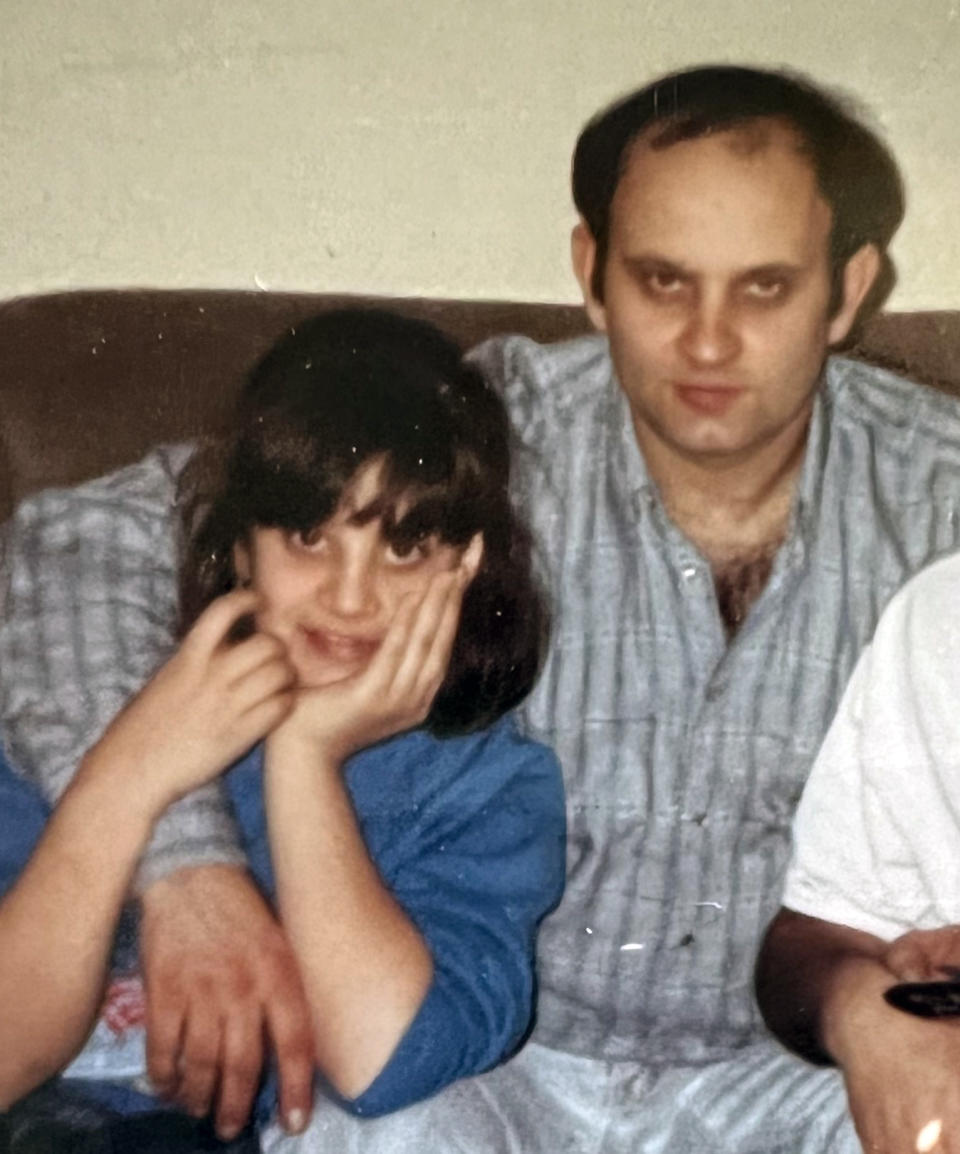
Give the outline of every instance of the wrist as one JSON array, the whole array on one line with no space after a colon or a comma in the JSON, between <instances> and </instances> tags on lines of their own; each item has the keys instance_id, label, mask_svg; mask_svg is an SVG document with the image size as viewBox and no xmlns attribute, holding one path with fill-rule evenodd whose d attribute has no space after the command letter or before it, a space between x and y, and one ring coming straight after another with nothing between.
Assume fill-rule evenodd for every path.
<instances>
[{"instance_id":1,"label":"wrist","mask_svg":"<svg viewBox=\"0 0 960 1154\"><path fill-rule=\"evenodd\" d=\"M147 802L125 776L113 774L109 765L103 767L89 754L53 812L51 825L56 824L67 845L74 847L89 844L98 847L92 851L96 860L103 856L117 863L118 872L124 872L127 860L132 870L149 839L156 816L153 806Z\"/></svg>"},{"instance_id":2,"label":"wrist","mask_svg":"<svg viewBox=\"0 0 960 1154\"><path fill-rule=\"evenodd\" d=\"M858 954L850 954L837 961L833 975L822 1003L820 1030L823 1046L839 1067L845 1068L861 1046L863 1038L876 1029L879 1018L894 1013L884 1000L883 994L897 979L878 959Z\"/></svg>"},{"instance_id":3,"label":"wrist","mask_svg":"<svg viewBox=\"0 0 960 1154\"><path fill-rule=\"evenodd\" d=\"M210 893L213 887L231 883L239 879L243 882L250 883L250 876L246 867L222 863L210 863L202 865L184 866L151 882L137 895L145 916L168 907L181 908L185 902L201 900Z\"/></svg>"},{"instance_id":4,"label":"wrist","mask_svg":"<svg viewBox=\"0 0 960 1154\"><path fill-rule=\"evenodd\" d=\"M129 799L131 804L144 813L154 822L173 804L197 787L203 779L213 775L201 773L202 759L207 756L203 742L197 740L196 734L188 730L179 741L164 740L142 723L143 718L134 710L140 699L135 699L133 705L121 712L84 759L84 772L110 782L110 786Z\"/></svg>"},{"instance_id":5,"label":"wrist","mask_svg":"<svg viewBox=\"0 0 960 1154\"><path fill-rule=\"evenodd\" d=\"M176 798L146 771L142 762L125 757L105 738L86 754L68 792L75 796L81 796L109 808L119 810L132 823L146 825L148 832L164 811Z\"/></svg>"},{"instance_id":6,"label":"wrist","mask_svg":"<svg viewBox=\"0 0 960 1154\"><path fill-rule=\"evenodd\" d=\"M265 745L265 763L268 769L273 765L282 763L286 772L292 772L299 768L312 775L324 772L338 774L347 755L341 755L327 735L321 735L311 731L306 726L302 727L286 722L267 737Z\"/></svg>"}]
</instances>

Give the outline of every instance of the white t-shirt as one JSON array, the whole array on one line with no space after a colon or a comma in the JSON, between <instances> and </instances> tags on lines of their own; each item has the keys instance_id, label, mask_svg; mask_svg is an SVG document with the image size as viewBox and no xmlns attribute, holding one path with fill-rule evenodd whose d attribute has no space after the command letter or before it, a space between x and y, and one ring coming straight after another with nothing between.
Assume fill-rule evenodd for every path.
<instances>
[{"instance_id":1,"label":"white t-shirt","mask_svg":"<svg viewBox=\"0 0 960 1154\"><path fill-rule=\"evenodd\" d=\"M953 555L930 566L906 584L881 616L872 644L862 653L810 775L794 820L794 846L782 905L798 912L856 928L890 940L907 931L960 923L960 555Z\"/></svg>"}]
</instances>

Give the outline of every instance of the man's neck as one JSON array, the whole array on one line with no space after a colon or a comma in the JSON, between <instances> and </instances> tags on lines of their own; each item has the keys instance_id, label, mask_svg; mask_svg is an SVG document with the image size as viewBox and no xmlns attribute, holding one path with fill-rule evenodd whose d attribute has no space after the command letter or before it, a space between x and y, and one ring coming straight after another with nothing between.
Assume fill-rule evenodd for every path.
<instances>
[{"instance_id":1,"label":"man's neck","mask_svg":"<svg viewBox=\"0 0 960 1154\"><path fill-rule=\"evenodd\" d=\"M775 438L740 455L712 458L679 453L645 426L636 425L637 438L650 475L655 482L671 519L710 561L714 569L777 546L785 535L795 486L803 462L812 403Z\"/></svg>"}]
</instances>

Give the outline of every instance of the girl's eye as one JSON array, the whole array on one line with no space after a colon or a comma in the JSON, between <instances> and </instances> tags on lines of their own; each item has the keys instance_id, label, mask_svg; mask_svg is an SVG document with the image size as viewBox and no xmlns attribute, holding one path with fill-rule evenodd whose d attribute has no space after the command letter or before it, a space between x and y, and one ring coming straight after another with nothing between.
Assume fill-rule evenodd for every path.
<instances>
[{"instance_id":1,"label":"girl's eye","mask_svg":"<svg viewBox=\"0 0 960 1154\"><path fill-rule=\"evenodd\" d=\"M408 544L398 545L387 544L385 552L386 559L389 564L400 567L407 567L417 565L428 557L432 549L432 541L429 537L422 540Z\"/></svg>"},{"instance_id":2,"label":"girl's eye","mask_svg":"<svg viewBox=\"0 0 960 1154\"><path fill-rule=\"evenodd\" d=\"M307 531L294 531L288 534L288 541L292 548L299 551L313 553L317 552L325 546L325 538L322 527L316 527Z\"/></svg>"}]
</instances>

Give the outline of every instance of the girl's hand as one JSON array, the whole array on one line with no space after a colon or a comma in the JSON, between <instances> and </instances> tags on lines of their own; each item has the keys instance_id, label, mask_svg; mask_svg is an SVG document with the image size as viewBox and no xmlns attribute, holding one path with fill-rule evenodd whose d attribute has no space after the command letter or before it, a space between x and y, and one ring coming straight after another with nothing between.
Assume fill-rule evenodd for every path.
<instances>
[{"instance_id":1,"label":"girl's hand","mask_svg":"<svg viewBox=\"0 0 960 1154\"><path fill-rule=\"evenodd\" d=\"M220 774L250 747L277 726L293 709L295 674L281 642L262 633L235 644L227 639L236 622L256 609L257 594L241 589L217 599L203 612L174 655L112 723L85 761L89 773L94 763L123 775L136 775L138 790L161 811L177 798Z\"/></svg>"},{"instance_id":2,"label":"girl's hand","mask_svg":"<svg viewBox=\"0 0 960 1154\"><path fill-rule=\"evenodd\" d=\"M308 743L315 754L328 764L338 766L353 753L387 737L416 726L424 720L445 677L457 631L464 592L478 569L484 544L478 533L464 552L456 569L433 576L422 596L411 595L402 602L376 654L362 672L320 689L301 690L294 712L276 736Z\"/></svg>"}]
</instances>

